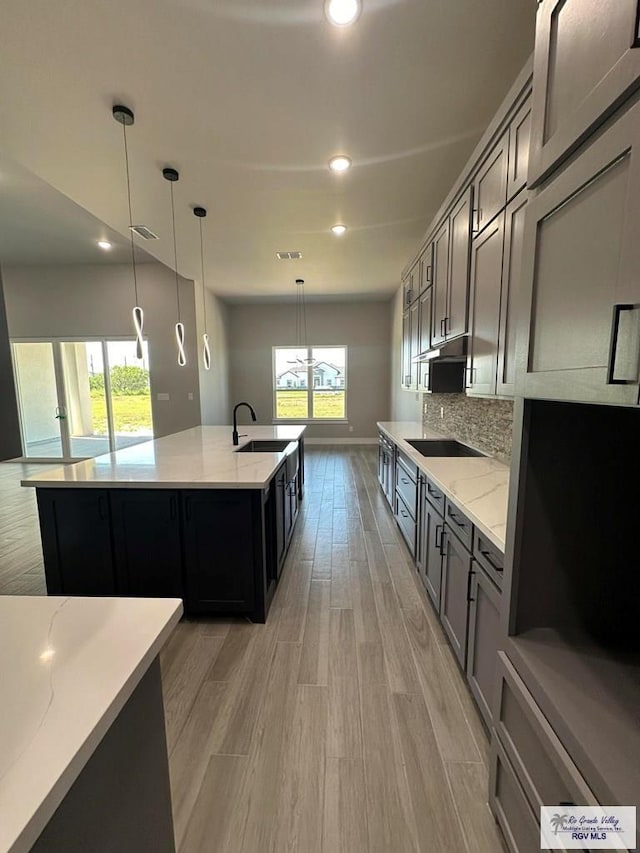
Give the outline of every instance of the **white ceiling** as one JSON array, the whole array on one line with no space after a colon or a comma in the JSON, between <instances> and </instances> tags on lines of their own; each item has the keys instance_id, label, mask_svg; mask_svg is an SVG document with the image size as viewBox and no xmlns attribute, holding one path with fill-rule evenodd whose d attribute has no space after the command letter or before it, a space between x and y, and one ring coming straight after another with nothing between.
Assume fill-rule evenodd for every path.
<instances>
[{"instance_id":1,"label":"white ceiling","mask_svg":"<svg viewBox=\"0 0 640 853\"><path fill-rule=\"evenodd\" d=\"M180 169L181 181L175 186L178 230L178 266L181 274L199 279L198 224L190 209L195 203L207 207L206 232L207 285L230 300L291 294L296 276L306 278L308 295L385 297L396 288L401 270L532 48L536 0L367 0L356 26L342 30L328 26L322 12L323 0L40 0L23 0L3 6L0 34L0 149L121 234L126 234L127 218L120 128L111 117L112 103L121 101L136 111L136 124L129 131L134 221L150 226L162 239L143 248L173 265L168 186L160 172L166 164ZM346 151L355 161L350 173L336 177L325 167L330 155ZM276 261L277 250L301 250L304 258L297 262ZM344 238L333 237L328 228L340 220L350 227Z\"/></svg>"}]
</instances>

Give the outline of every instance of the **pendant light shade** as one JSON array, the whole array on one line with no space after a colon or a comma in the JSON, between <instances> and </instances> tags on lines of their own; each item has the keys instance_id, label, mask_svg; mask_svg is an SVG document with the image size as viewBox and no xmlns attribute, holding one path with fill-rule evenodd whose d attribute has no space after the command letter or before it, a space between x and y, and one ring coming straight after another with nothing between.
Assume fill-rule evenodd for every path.
<instances>
[{"instance_id":1,"label":"pendant light shade","mask_svg":"<svg viewBox=\"0 0 640 853\"><path fill-rule=\"evenodd\" d=\"M185 340L185 332L184 325L181 321L179 276L178 271L177 248L175 217L174 185L179 179L179 174L177 170L168 167L163 169L163 177L169 182L170 188L172 227L174 254L174 263L176 287L177 315L177 321L175 327L175 333L177 348L177 353L178 365L182 367L186 365Z\"/></svg>"},{"instance_id":2,"label":"pendant light shade","mask_svg":"<svg viewBox=\"0 0 640 853\"><path fill-rule=\"evenodd\" d=\"M211 366L211 356L209 338L207 331L206 302L204 257L203 228L203 220L207 214L206 208L201 207L195 207L193 211L195 216L199 218L200 244L202 286L204 331L203 336L203 365L205 370L210 370Z\"/></svg>"},{"instance_id":3,"label":"pendant light shade","mask_svg":"<svg viewBox=\"0 0 640 853\"><path fill-rule=\"evenodd\" d=\"M133 236L133 229L129 162L127 140L127 127L134 125L135 119L133 111L123 105L115 105L112 110L112 115L117 122L122 125L123 133L123 143L127 191L129 226L131 253L131 260L135 300L132 312L133 323L136 337L136 358L143 359L143 344L144 314L143 309L139 305L135 256L135 248Z\"/></svg>"}]
</instances>

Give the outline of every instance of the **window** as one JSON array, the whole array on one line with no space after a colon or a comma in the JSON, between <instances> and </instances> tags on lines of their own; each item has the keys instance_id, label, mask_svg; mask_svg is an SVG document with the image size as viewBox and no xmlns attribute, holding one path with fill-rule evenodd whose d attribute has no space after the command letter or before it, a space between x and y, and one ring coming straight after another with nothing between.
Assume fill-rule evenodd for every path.
<instances>
[{"instance_id":1,"label":"window","mask_svg":"<svg viewBox=\"0 0 640 853\"><path fill-rule=\"evenodd\" d=\"M307 348L285 347L273 347L274 416L275 420L346 420L346 369L347 347L311 347Z\"/></svg>"}]
</instances>

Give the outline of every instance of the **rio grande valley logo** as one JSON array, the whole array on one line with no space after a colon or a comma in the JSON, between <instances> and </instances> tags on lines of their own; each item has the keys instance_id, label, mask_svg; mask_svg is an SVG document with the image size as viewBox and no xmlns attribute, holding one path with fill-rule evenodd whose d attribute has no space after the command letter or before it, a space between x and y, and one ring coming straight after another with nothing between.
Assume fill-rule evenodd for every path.
<instances>
[{"instance_id":1,"label":"rio grande valley logo","mask_svg":"<svg viewBox=\"0 0 640 853\"><path fill-rule=\"evenodd\" d=\"M568 850L572 849L593 850L636 850L636 807L602 806L597 807L564 805L559 807L541 806L540 823L540 845L542 850Z\"/></svg>"}]
</instances>

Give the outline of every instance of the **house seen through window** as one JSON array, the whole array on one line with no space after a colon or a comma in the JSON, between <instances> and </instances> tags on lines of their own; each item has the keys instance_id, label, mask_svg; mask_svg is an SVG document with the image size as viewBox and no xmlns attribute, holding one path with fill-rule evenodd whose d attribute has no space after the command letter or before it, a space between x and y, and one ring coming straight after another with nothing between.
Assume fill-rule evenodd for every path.
<instances>
[{"instance_id":1,"label":"house seen through window","mask_svg":"<svg viewBox=\"0 0 640 853\"><path fill-rule=\"evenodd\" d=\"M274 417L279 420L346 420L346 387L347 347L273 347Z\"/></svg>"}]
</instances>

